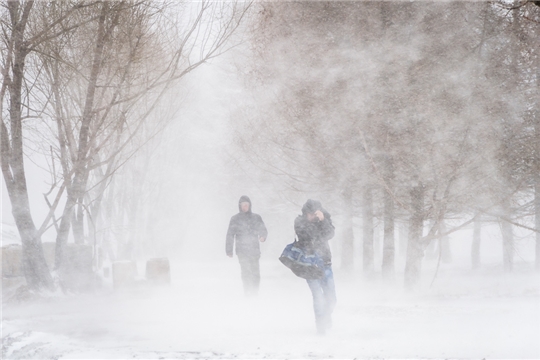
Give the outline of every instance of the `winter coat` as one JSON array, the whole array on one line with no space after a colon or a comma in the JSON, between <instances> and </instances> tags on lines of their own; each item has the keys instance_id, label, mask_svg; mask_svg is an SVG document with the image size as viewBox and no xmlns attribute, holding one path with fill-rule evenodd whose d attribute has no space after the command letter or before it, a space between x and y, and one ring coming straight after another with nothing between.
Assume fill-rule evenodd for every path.
<instances>
[{"instance_id":1,"label":"winter coat","mask_svg":"<svg viewBox=\"0 0 540 360\"><path fill-rule=\"evenodd\" d=\"M268 233L264 223L260 215L251 212L251 202L247 196L243 196L239 202L239 213L231 217L226 237L226 254L232 257L234 244L235 242L236 254L240 256L260 257L260 250L259 237L266 238ZM247 212L242 212L240 208L240 202L245 201L250 202L250 210Z\"/></svg>"},{"instance_id":2,"label":"winter coat","mask_svg":"<svg viewBox=\"0 0 540 360\"><path fill-rule=\"evenodd\" d=\"M304 206L302 210L303 214L298 216L295 220L294 228L299 242L297 246L309 253L313 253L316 251L321 255L326 264L331 264L331 253L328 241L334 236L335 230L331 220L331 216L322 206L320 202L310 199ZM317 210L320 210L324 216L324 220L320 221L310 222L307 217L307 212L312 213Z\"/></svg>"}]
</instances>

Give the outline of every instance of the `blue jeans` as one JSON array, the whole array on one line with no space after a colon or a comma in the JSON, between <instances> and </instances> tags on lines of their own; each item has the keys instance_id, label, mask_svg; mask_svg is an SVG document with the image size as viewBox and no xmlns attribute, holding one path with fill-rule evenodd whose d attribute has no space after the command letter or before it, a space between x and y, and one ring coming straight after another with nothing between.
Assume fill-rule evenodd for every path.
<instances>
[{"instance_id":1,"label":"blue jeans","mask_svg":"<svg viewBox=\"0 0 540 360\"><path fill-rule=\"evenodd\" d=\"M331 316L336 303L335 285L331 265L326 265L325 268L324 275L321 279L313 280L307 280L308 285L312 293L313 299L313 304L317 329L320 332L324 333L326 329L330 328L332 323Z\"/></svg>"}]
</instances>

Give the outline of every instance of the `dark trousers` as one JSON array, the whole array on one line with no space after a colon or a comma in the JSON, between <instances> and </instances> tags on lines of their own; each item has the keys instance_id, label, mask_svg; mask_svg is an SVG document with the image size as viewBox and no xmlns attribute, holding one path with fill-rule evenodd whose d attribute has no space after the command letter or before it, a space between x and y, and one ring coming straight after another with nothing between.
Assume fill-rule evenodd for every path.
<instances>
[{"instance_id":1,"label":"dark trousers","mask_svg":"<svg viewBox=\"0 0 540 360\"><path fill-rule=\"evenodd\" d=\"M257 295L259 287L260 279L259 256L251 256L239 255L238 257L241 269L241 276L245 295Z\"/></svg>"}]
</instances>

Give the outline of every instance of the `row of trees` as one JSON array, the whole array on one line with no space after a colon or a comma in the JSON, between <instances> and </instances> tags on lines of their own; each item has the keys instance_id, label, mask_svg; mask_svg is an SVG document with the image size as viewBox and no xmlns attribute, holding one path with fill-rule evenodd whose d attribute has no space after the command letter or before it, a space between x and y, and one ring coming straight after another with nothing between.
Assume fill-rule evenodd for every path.
<instances>
[{"instance_id":1,"label":"row of trees","mask_svg":"<svg viewBox=\"0 0 540 360\"><path fill-rule=\"evenodd\" d=\"M52 226L56 231L55 269L61 280L66 244L71 230L75 243L87 243L99 229L111 228L113 223L135 222L141 199L136 196L141 178L135 175L128 183L125 177L115 180L115 174L154 137L162 130L171 118L171 106L163 103L170 89L183 77L204 63L226 51L231 44L230 39L245 15L250 3L122 1L25 1L3 1L0 12L1 27L2 83L0 92L1 134L1 166L12 208L12 213L22 241L24 273L29 287L53 289L54 282L45 262L41 242L41 235ZM44 198L50 209L42 224L37 224L30 205L25 167L25 155L30 149L43 156L40 163L49 165L44 170L50 174L50 188Z\"/></svg>"},{"instance_id":2,"label":"row of trees","mask_svg":"<svg viewBox=\"0 0 540 360\"><path fill-rule=\"evenodd\" d=\"M517 226L536 232L536 264L540 269L540 152L539 55L540 9L531 2L521 2L515 6L487 2L415 3L391 2L290 2L260 4L259 19L252 28L254 60L246 74L253 98L235 117L238 144L254 166L263 169L285 193L317 194L333 201L345 219L342 265L352 267L353 240L352 217L362 217L363 271L373 272L373 236L374 218L384 221L382 275L392 276L394 272L394 230L398 222L407 223L409 230L405 277L406 285L412 287L419 281L424 251L430 243L470 224L488 221L501 223L503 239L504 268L512 270L514 249L513 227ZM478 248L479 231L477 226L475 247Z\"/></svg>"},{"instance_id":3,"label":"row of trees","mask_svg":"<svg viewBox=\"0 0 540 360\"><path fill-rule=\"evenodd\" d=\"M252 37L252 63L243 65L252 102L234 115L238 143L247 159L264 172L249 172L259 184L270 179L280 199L308 193L326 196L344 220L342 263L352 269L353 217L362 217L364 270L373 273L373 235L376 218L384 222L383 274L391 277L394 271L394 231L397 223L409 224L406 282L412 286L419 280L422 256L429 243L469 224L490 221L502 224L505 268L511 270L513 262L513 226L534 230L540 228L540 199L538 85L538 6L528 0L511 6L494 3L317 2L259 2L252 13L257 15L244 31ZM168 98L179 79L232 46L231 39L248 13L250 3L223 2L85 1L3 1L0 14L2 47L1 130L1 168L23 246L25 275L30 288L52 288L54 283L43 256L40 237L49 229L56 231L56 270L61 279L66 244L71 233L76 243L100 242L111 257L129 258L152 216L147 197L156 185L145 180L154 153L148 142L159 137L179 103ZM50 210L39 225L30 205L25 167L28 150L41 157L44 172L50 175L50 187L43 198ZM109 245L114 237L120 245L116 254ZM424 224L429 224L429 234L423 235Z\"/></svg>"}]
</instances>

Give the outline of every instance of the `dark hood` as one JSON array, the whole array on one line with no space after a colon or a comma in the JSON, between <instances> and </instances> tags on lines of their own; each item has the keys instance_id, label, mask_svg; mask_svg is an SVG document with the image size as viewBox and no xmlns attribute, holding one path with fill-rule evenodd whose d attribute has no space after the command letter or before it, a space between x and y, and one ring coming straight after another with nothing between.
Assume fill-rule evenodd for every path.
<instances>
[{"instance_id":1,"label":"dark hood","mask_svg":"<svg viewBox=\"0 0 540 360\"><path fill-rule=\"evenodd\" d=\"M241 202L248 202L250 205L249 209L247 213L251 213L252 204L250 198L248 196L244 195L242 196L241 196L238 203L239 211L240 212L242 212L240 205Z\"/></svg>"},{"instance_id":2,"label":"dark hood","mask_svg":"<svg viewBox=\"0 0 540 360\"><path fill-rule=\"evenodd\" d=\"M308 213L313 213L318 210L321 210L322 212L322 206L321 202L316 200L308 199L302 208L302 214L305 215Z\"/></svg>"}]
</instances>

